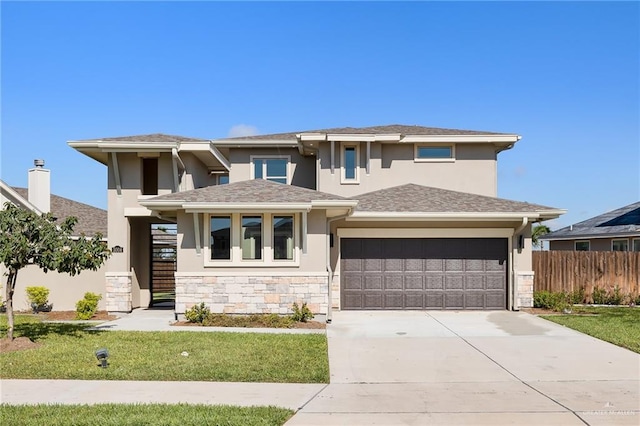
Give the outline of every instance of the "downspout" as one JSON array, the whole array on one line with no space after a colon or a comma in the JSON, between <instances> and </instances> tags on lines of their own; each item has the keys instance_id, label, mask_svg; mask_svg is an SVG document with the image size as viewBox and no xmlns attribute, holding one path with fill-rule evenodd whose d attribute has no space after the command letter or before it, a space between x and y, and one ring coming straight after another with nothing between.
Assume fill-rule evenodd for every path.
<instances>
[{"instance_id":1,"label":"downspout","mask_svg":"<svg viewBox=\"0 0 640 426\"><path fill-rule=\"evenodd\" d=\"M512 288L510 293L511 299L511 311L516 311L517 310L515 305L516 299L517 277L516 276L517 267L516 269L516 256L512 253L514 253L513 246L511 252L512 259L511 266ZM518 244L518 240L517 236L528 224L528 217L523 217L521 225L514 229L512 240L512 246L515 240L516 245L516 249L519 249Z\"/></svg>"},{"instance_id":2,"label":"downspout","mask_svg":"<svg viewBox=\"0 0 640 426\"><path fill-rule=\"evenodd\" d=\"M335 221L343 219L351 215L353 209L350 209L348 213L327 220L326 231L326 266L328 274L328 307L326 323L331 323L332 319L332 287L334 272L331 266L331 257L330 259L331 251L330 242L331 228L331 224Z\"/></svg>"}]
</instances>

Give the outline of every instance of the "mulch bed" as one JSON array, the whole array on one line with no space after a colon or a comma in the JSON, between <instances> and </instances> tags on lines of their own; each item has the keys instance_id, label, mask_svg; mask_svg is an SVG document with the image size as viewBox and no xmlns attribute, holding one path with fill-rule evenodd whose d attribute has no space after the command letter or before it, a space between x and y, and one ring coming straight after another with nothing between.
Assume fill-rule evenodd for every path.
<instances>
[{"instance_id":1,"label":"mulch bed","mask_svg":"<svg viewBox=\"0 0 640 426\"><path fill-rule=\"evenodd\" d=\"M326 329L326 324L322 322L314 321L310 321L306 322L294 322L291 328L296 329ZM206 327L199 323L194 323L186 321L179 321L170 325L177 326L187 326L202 327ZM251 326L251 328L268 328L265 326L256 324ZM216 327L216 324L211 326Z\"/></svg>"}]
</instances>

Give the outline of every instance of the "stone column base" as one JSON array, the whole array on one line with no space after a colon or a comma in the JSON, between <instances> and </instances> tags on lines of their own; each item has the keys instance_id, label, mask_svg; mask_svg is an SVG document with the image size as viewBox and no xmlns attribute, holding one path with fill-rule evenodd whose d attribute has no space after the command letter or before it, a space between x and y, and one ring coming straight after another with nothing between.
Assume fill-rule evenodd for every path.
<instances>
[{"instance_id":1,"label":"stone column base","mask_svg":"<svg viewBox=\"0 0 640 426\"><path fill-rule=\"evenodd\" d=\"M106 285L106 310L109 312L132 312L132 276L130 272L109 272L105 273Z\"/></svg>"},{"instance_id":2,"label":"stone column base","mask_svg":"<svg viewBox=\"0 0 640 426\"><path fill-rule=\"evenodd\" d=\"M516 274L516 291L517 289L515 304L517 308L526 308L533 307L533 297L534 271L517 271Z\"/></svg>"}]
</instances>

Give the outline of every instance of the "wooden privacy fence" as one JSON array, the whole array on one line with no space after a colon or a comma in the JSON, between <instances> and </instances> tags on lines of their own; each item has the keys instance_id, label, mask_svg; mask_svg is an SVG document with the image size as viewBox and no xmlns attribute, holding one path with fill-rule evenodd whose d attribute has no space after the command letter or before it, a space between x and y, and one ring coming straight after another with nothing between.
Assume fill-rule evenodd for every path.
<instances>
[{"instance_id":1,"label":"wooden privacy fence","mask_svg":"<svg viewBox=\"0 0 640 426\"><path fill-rule=\"evenodd\" d=\"M175 290L175 280L174 273L176 269L176 261L172 259L153 259L152 272L152 288L154 293L164 292L173 293Z\"/></svg>"},{"instance_id":2,"label":"wooden privacy fence","mask_svg":"<svg viewBox=\"0 0 640 426\"><path fill-rule=\"evenodd\" d=\"M592 252L578 251L533 251L534 291L545 290L555 292L570 292L584 288L587 297L591 297L594 287L612 291L616 285L622 294L632 294L636 295L640 293L640 252L612 252L596 251Z\"/></svg>"}]
</instances>

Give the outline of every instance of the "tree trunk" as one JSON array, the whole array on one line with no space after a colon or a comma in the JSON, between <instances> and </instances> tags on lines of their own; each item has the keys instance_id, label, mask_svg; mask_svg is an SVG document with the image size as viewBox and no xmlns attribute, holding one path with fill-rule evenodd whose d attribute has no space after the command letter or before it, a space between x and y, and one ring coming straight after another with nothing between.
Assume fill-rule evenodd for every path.
<instances>
[{"instance_id":1,"label":"tree trunk","mask_svg":"<svg viewBox=\"0 0 640 426\"><path fill-rule=\"evenodd\" d=\"M7 337L11 340L15 339L14 338L13 334L14 328L13 297L17 274L17 270L9 269L6 288L5 290L6 298L6 311L8 326Z\"/></svg>"}]
</instances>

